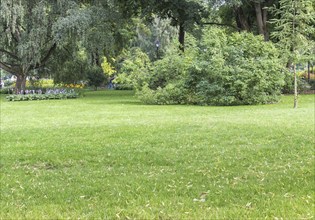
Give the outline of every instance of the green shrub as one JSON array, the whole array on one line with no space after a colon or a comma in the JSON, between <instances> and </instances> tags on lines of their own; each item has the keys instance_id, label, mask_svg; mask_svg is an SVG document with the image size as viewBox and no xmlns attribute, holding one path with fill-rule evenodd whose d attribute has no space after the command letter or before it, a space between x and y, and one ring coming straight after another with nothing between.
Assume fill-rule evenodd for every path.
<instances>
[{"instance_id":1,"label":"green shrub","mask_svg":"<svg viewBox=\"0 0 315 220\"><path fill-rule=\"evenodd\" d=\"M14 87L14 81L8 80L4 80L4 87Z\"/></svg>"},{"instance_id":2,"label":"green shrub","mask_svg":"<svg viewBox=\"0 0 315 220\"><path fill-rule=\"evenodd\" d=\"M180 103L185 104L214 105L231 105L260 104L277 102L281 94L281 89L284 83L284 75L281 70L279 55L277 50L272 43L266 42L259 36L258 37L248 33L235 33L227 36L223 30L216 28L211 28L204 31L201 42L198 45L193 38L189 37L189 43L185 49L185 53L180 53L176 50L170 50L163 59L155 62L153 70L148 80L148 84L144 89L140 89L137 93L142 101L146 103L165 104L176 104ZM148 100L150 96L153 100Z\"/></svg>"},{"instance_id":3,"label":"green shrub","mask_svg":"<svg viewBox=\"0 0 315 220\"><path fill-rule=\"evenodd\" d=\"M11 88L1 88L0 90L0 94L12 94L13 92Z\"/></svg>"},{"instance_id":4,"label":"green shrub","mask_svg":"<svg viewBox=\"0 0 315 220\"><path fill-rule=\"evenodd\" d=\"M137 89L140 88L145 85L145 81L146 83L150 74L151 63L149 57L143 52L142 52L140 48L131 48L131 50L127 52L126 51L121 55L120 59L122 60L120 66L120 74L118 74L114 81L117 85L116 89L129 89L133 88Z\"/></svg>"}]
</instances>

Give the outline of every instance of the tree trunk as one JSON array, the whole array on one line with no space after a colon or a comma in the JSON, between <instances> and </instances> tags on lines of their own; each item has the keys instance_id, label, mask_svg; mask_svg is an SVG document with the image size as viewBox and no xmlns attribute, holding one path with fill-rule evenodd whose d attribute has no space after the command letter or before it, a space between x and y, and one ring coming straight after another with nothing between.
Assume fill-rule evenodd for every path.
<instances>
[{"instance_id":1,"label":"tree trunk","mask_svg":"<svg viewBox=\"0 0 315 220\"><path fill-rule=\"evenodd\" d=\"M24 74L17 74L16 77L17 77L16 81L15 92L16 94L20 94L22 91L22 90L24 91L25 90L26 80L26 75Z\"/></svg>"},{"instance_id":2,"label":"tree trunk","mask_svg":"<svg viewBox=\"0 0 315 220\"><path fill-rule=\"evenodd\" d=\"M262 11L263 28L264 30L264 37L265 41L269 41L269 34L267 26L268 12L269 11L265 8L263 8Z\"/></svg>"},{"instance_id":3,"label":"tree trunk","mask_svg":"<svg viewBox=\"0 0 315 220\"><path fill-rule=\"evenodd\" d=\"M242 8L240 7L234 7L233 10L234 10L235 18L237 26L240 30L250 31L250 25L249 25Z\"/></svg>"},{"instance_id":4,"label":"tree trunk","mask_svg":"<svg viewBox=\"0 0 315 220\"><path fill-rule=\"evenodd\" d=\"M267 41L266 30L265 31L266 26L267 14L266 10L262 10L262 7L260 3L259 2L255 2L254 4L255 8L257 24L259 34L263 35L266 42Z\"/></svg>"},{"instance_id":5,"label":"tree trunk","mask_svg":"<svg viewBox=\"0 0 315 220\"><path fill-rule=\"evenodd\" d=\"M307 81L310 82L311 80L311 64L309 60L307 63Z\"/></svg>"},{"instance_id":6,"label":"tree trunk","mask_svg":"<svg viewBox=\"0 0 315 220\"><path fill-rule=\"evenodd\" d=\"M95 51L91 53L91 64L94 65L101 66L99 58L99 54L97 50L97 48Z\"/></svg>"},{"instance_id":7,"label":"tree trunk","mask_svg":"<svg viewBox=\"0 0 315 220\"><path fill-rule=\"evenodd\" d=\"M298 106L298 96L297 83L297 79L296 68L295 64L293 64L294 80L294 108L297 108Z\"/></svg>"},{"instance_id":8,"label":"tree trunk","mask_svg":"<svg viewBox=\"0 0 315 220\"><path fill-rule=\"evenodd\" d=\"M179 28L179 36L180 50L184 52L185 40L185 33L184 24L182 23L180 23Z\"/></svg>"}]
</instances>

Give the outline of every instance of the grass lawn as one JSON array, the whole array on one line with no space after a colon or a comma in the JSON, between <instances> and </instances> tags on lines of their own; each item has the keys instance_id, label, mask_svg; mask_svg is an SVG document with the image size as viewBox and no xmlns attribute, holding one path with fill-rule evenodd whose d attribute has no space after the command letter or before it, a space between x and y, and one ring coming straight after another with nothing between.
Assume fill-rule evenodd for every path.
<instances>
[{"instance_id":1,"label":"grass lawn","mask_svg":"<svg viewBox=\"0 0 315 220\"><path fill-rule=\"evenodd\" d=\"M315 95L300 95L298 109L293 109L293 96L284 96L279 104L269 105L222 107L183 106L153 106L140 104L130 91L101 91L99 92L87 92L83 98L72 100L35 101L23 102L7 102L1 95L1 158L0 162L1 178L0 219L163 219L238 219L242 218L265 219L314 219L314 169L315 119L314 115Z\"/></svg>"}]
</instances>

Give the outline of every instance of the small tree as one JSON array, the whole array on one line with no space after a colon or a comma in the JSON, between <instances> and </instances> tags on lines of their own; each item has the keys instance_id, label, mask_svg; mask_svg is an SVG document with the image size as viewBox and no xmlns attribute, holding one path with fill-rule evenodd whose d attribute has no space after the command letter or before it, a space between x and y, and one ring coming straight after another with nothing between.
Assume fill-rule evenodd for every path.
<instances>
[{"instance_id":1,"label":"small tree","mask_svg":"<svg viewBox=\"0 0 315 220\"><path fill-rule=\"evenodd\" d=\"M302 55L308 50L308 46L310 39L307 38L314 32L315 17L314 14L314 2L311 0L280 0L279 4L279 8L273 6L272 11L275 15L276 19L272 19L271 23L275 24L275 31L270 35L275 39L279 40L279 44L284 51L283 54L287 55L289 67L293 69L294 77L294 108L297 108L298 102L297 80L296 67L297 62L300 60Z\"/></svg>"}]
</instances>

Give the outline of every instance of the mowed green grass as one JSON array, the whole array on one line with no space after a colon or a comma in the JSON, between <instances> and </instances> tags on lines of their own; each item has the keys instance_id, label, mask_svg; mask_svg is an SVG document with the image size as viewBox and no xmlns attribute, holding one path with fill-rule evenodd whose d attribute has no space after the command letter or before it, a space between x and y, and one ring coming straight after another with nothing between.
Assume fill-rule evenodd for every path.
<instances>
[{"instance_id":1,"label":"mowed green grass","mask_svg":"<svg viewBox=\"0 0 315 220\"><path fill-rule=\"evenodd\" d=\"M87 92L84 97L74 100L62 100L19 102L6 102L2 95L1 106L1 180L0 219L242 219L246 218L261 219L314 219L314 146L315 142L314 95L304 95L299 97L299 109L293 109L293 96L284 96L280 103L272 105L221 107L183 106L163 106L143 105L128 91L101 91L99 92Z\"/></svg>"}]
</instances>

